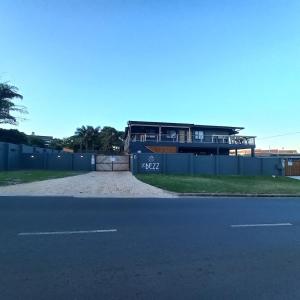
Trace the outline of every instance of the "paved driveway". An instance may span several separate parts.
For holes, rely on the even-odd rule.
[[[8,195],[15,196],[19,195],[36,196],[62,196],[97,197],[176,197],[172,194],[139,181],[129,172],[91,172],[86,174],[75,176],[62,178],[29,183],[3,187],[0,187],[0,195],[4,196]]]

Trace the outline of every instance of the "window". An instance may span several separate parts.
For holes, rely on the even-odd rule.
[[[203,140],[204,136],[204,135],[203,131],[196,131],[194,132],[195,138],[195,140]]]
[[[167,133],[167,138],[170,138],[175,139],[176,137],[176,131],[174,130],[168,130]]]

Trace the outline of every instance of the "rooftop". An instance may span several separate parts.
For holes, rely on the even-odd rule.
[[[202,127],[214,129],[225,129],[223,128],[230,129],[240,130],[244,129],[244,127],[232,126],[228,126],[210,125],[197,124],[187,123],[181,123],[163,122],[158,122],[140,121],[128,121],[128,125],[146,125],[151,126],[151,125],[155,126],[159,125],[166,126],[176,126],[195,127]]]

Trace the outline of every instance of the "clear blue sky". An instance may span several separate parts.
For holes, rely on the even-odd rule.
[[[163,121],[242,126],[246,127],[244,133],[264,137],[300,131],[300,1],[261,0],[177,1],[132,0],[128,1],[109,0],[105,1],[25,0],[1,0],[0,24],[0,80],[16,85],[24,96],[23,104],[29,109],[28,120],[20,123],[18,129],[29,133],[33,131],[39,134],[61,137],[72,135],[77,126],[86,125],[101,126],[110,125],[120,130],[125,128],[127,120]],[[279,138],[257,140],[258,147],[273,147],[300,148],[300,133]]]

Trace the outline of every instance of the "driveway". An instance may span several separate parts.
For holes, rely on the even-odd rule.
[[[0,196],[16,196],[20,195],[33,196],[64,196],[87,197],[165,197],[163,198],[175,197],[175,195],[144,183],[138,180],[129,172],[91,172],[86,174],[56,179],[47,180],[36,182],[0,187]]]

